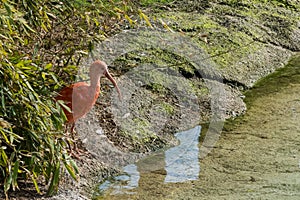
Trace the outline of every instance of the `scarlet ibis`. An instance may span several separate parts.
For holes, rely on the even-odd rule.
[[[58,95],[55,99],[58,100],[63,100],[66,106],[70,108],[71,112],[64,108],[62,108],[67,118],[67,126],[71,124],[71,134],[74,140],[74,132],[75,122],[80,118],[86,115],[91,109],[95,103],[100,93],[100,79],[103,75],[107,77],[113,84],[117,91],[120,99],[121,99],[121,93],[118,86],[116,82],[109,72],[106,63],[97,59],[95,62],[91,64],[89,73],[90,79],[90,85],[85,82],[78,82],[64,88],[60,91]],[[76,154],[75,155],[70,147],[71,155],[72,155],[78,158]],[[77,146],[75,143],[75,150],[78,151]]]

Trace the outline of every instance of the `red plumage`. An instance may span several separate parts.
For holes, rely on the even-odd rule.
[[[61,90],[55,100],[60,100],[64,101],[65,105],[70,108],[71,112],[66,109],[67,108],[62,108],[67,118],[67,123],[72,125],[71,128],[71,133],[74,140],[73,131],[74,133],[75,122],[89,112],[93,106],[95,104],[100,93],[100,80],[101,76],[105,75],[113,84],[117,90],[120,100],[121,98],[121,94],[117,84],[113,78],[108,71],[107,66],[103,61],[97,60],[90,67],[90,73],[89,71],[91,85],[84,82],[79,82],[66,87]],[[75,142],[75,149],[78,150],[76,144]],[[72,150],[70,147],[70,149],[72,155]],[[73,154],[76,158],[78,156]]]
[[[71,109],[72,113],[67,110],[68,109],[63,108],[65,114],[67,118],[68,123],[74,123],[80,118],[90,111],[94,104],[95,104],[100,93],[100,86],[97,86],[92,92],[93,88],[86,83],[84,82],[78,82],[62,89],[59,93],[59,94],[56,98],[56,100],[62,100],[64,101],[66,106],[67,106]]]
[[[73,133],[74,124],[78,119],[82,117],[91,110],[97,99],[100,93],[100,80],[101,76],[105,75],[113,84],[117,90],[117,91],[121,100],[121,95],[120,91],[116,82],[110,74],[107,67],[106,63],[97,59],[90,67],[90,73],[89,71],[91,85],[84,82],[79,82],[71,85],[61,90],[58,95],[55,99],[58,100],[63,100],[68,107],[69,107],[72,112],[69,112],[67,109],[63,108],[65,114],[67,118],[67,122],[70,124],[73,124],[71,131]]]

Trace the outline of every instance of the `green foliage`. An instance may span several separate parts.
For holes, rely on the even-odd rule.
[[[2,0],[2,4],[0,4],[0,59],[16,50],[21,53],[30,55],[44,63],[51,63],[55,66],[65,67],[69,65],[78,65],[79,61],[81,57],[87,55],[88,51],[93,48],[93,43],[102,40],[109,34],[119,29],[118,22],[129,8],[126,2],[120,1],[112,1],[92,0],[94,1],[80,0],[75,1],[69,0],[39,1],[27,0],[21,1],[17,0],[11,1]]]
[[[94,43],[101,40],[119,29],[122,17],[130,19],[126,13],[131,11],[127,1],[77,0],[45,0],[1,0],[0,7],[0,129],[0,186],[3,186],[7,199],[10,189],[17,190],[19,180],[31,180],[37,191],[41,192],[39,186],[43,176],[48,189],[48,195],[54,194],[58,188],[61,170],[65,168],[75,180],[78,173],[76,164],[69,156],[67,152],[67,137],[62,129],[66,118],[61,108],[60,102],[55,102],[53,98],[56,90],[69,81],[73,81],[77,71],[77,66],[82,56],[87,55],[92,49]]]
[[[38,182],[37,181],[40,175],[44,176],[47,183],[50,182],[49,193],[54,192],[58,184],[60,168],[59,166],[60,162],[64,163],[66,168],[70,168],[71,173],[75,173],[77,167],[68,156],[66,150],[66,142],[61,130],[65,119],[60,105],[52,100],[50,91],[58,87],[55,76],[50,66],[42,67],[30,60],[22,60],[18,57],[13,60],[4,59],[1,63],[0,80],[1,89],[0,87],[1,108],[0,113],[1,118],[0,131],[0,179],[3,183],[5,192],[8,192],[11,186],[15,190],[18,186],[18,179],[31,179],[35,186],[37,191],[39,192]]]

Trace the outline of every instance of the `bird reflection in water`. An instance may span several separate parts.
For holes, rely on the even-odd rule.
[[[181,142],[178,146],[171,148],[164,152],[159,153],[147,157],[134,164],[127,165],[123,169],[123,174],[116,177],[111,181],[107,180],[99,186],[100,193],[105,193],[105,191],[109,191],[111,195],[128,194],[134,193],[140,189],[145,193],[145,192],[149,191],[149,196],[160,184],[182,182],[192,180],[198,180],[200,169],[198,158],[199,158],[199,148],[198,146],[201,127],[197,125],[195,128],[175,134],[176,138]]]

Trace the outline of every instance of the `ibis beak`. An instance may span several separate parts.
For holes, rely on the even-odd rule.
[[[109,72],[110,71],[106,71],[105,76],[112,82],[118,93],[118,98],[119,96],[120,101],[122,101],[122,96],[119,88],[116,82]]]

